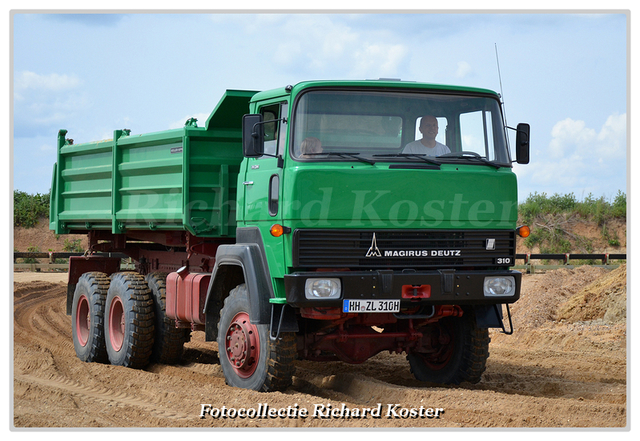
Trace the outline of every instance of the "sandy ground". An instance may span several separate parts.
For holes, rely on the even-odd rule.
[[[361,365],[297,361],[293,386],[287,392],[266,394],[227,387],[219,364],[216,344],[204,342],[203,334],[195,331],[185,349],[182,362],[176,366],[153,364],[142,370],[78,361],[73,348],[70,317],[65,314],[66,274],[14,273],[14,291],[12,419],[15,428],[54,427],[182,427],[199,428],[222,427],[433,427],[437,428],[468,427],[589,427],[624,428],[627,423],[626,267],[613,271],[588,267],[525,276],[522,299],[512,308],[515,334],[510,336],[493,331],[487,370],[479,384],[444,387],[421,383],[413,379],[404,355],[380,354]],[[201,408],[205,403],[216,409],[248,410],[250,415],[268,408],[290,413],[283,418],[254,417],[200,418]],[[362,409],[381,409],[381,418],[324,418],[312,416],[317,406]],[[412,409],[423,416],[403,418]],[[306,409],[308,416],[295,418],[293,414]],[[386,418],[390,408],[396,411],[399,417]],[[440,414],[429,417],[428,408]]]

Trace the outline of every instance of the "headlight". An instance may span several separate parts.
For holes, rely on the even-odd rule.
[[[305,297],[308,299],[326,299],[339,298],[341,291],[341,283],[340,279],[334,278],[325,279],[315,278],[306,279],[305,286]]]
[[[502,276],[498,277],[486,277],[484,281],[484,296],[513,296],[516,291],[516,287],[515,278],[512,276]]]

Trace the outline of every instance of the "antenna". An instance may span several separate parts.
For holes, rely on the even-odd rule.
[[[494,43],[498,74],[499,75],[500,93],[502,99],[504,112],[505,122],[505,126],[508,126],[507,122],[506,107],[504,98],[502,82],[501,77],[500,67],[498,53],[497,43]]]

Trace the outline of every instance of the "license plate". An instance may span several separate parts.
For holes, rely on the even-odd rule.
[[[391,313],[400,311],[400,300],[343,300],[343,312],[348,313]]]

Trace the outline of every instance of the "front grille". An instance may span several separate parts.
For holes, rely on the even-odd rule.
[[[293,240],[293,265],[298,268],[391,268],[395,269],[416,268],[439,268],[507,266],[513,265],[515,257],[515,231],[511,230],[328,230],[315,230],[299,229],[294,232]],[[494,249],[487,249],[490,242],[494,243]],[[510,257],[510,261],[500,260]]]

